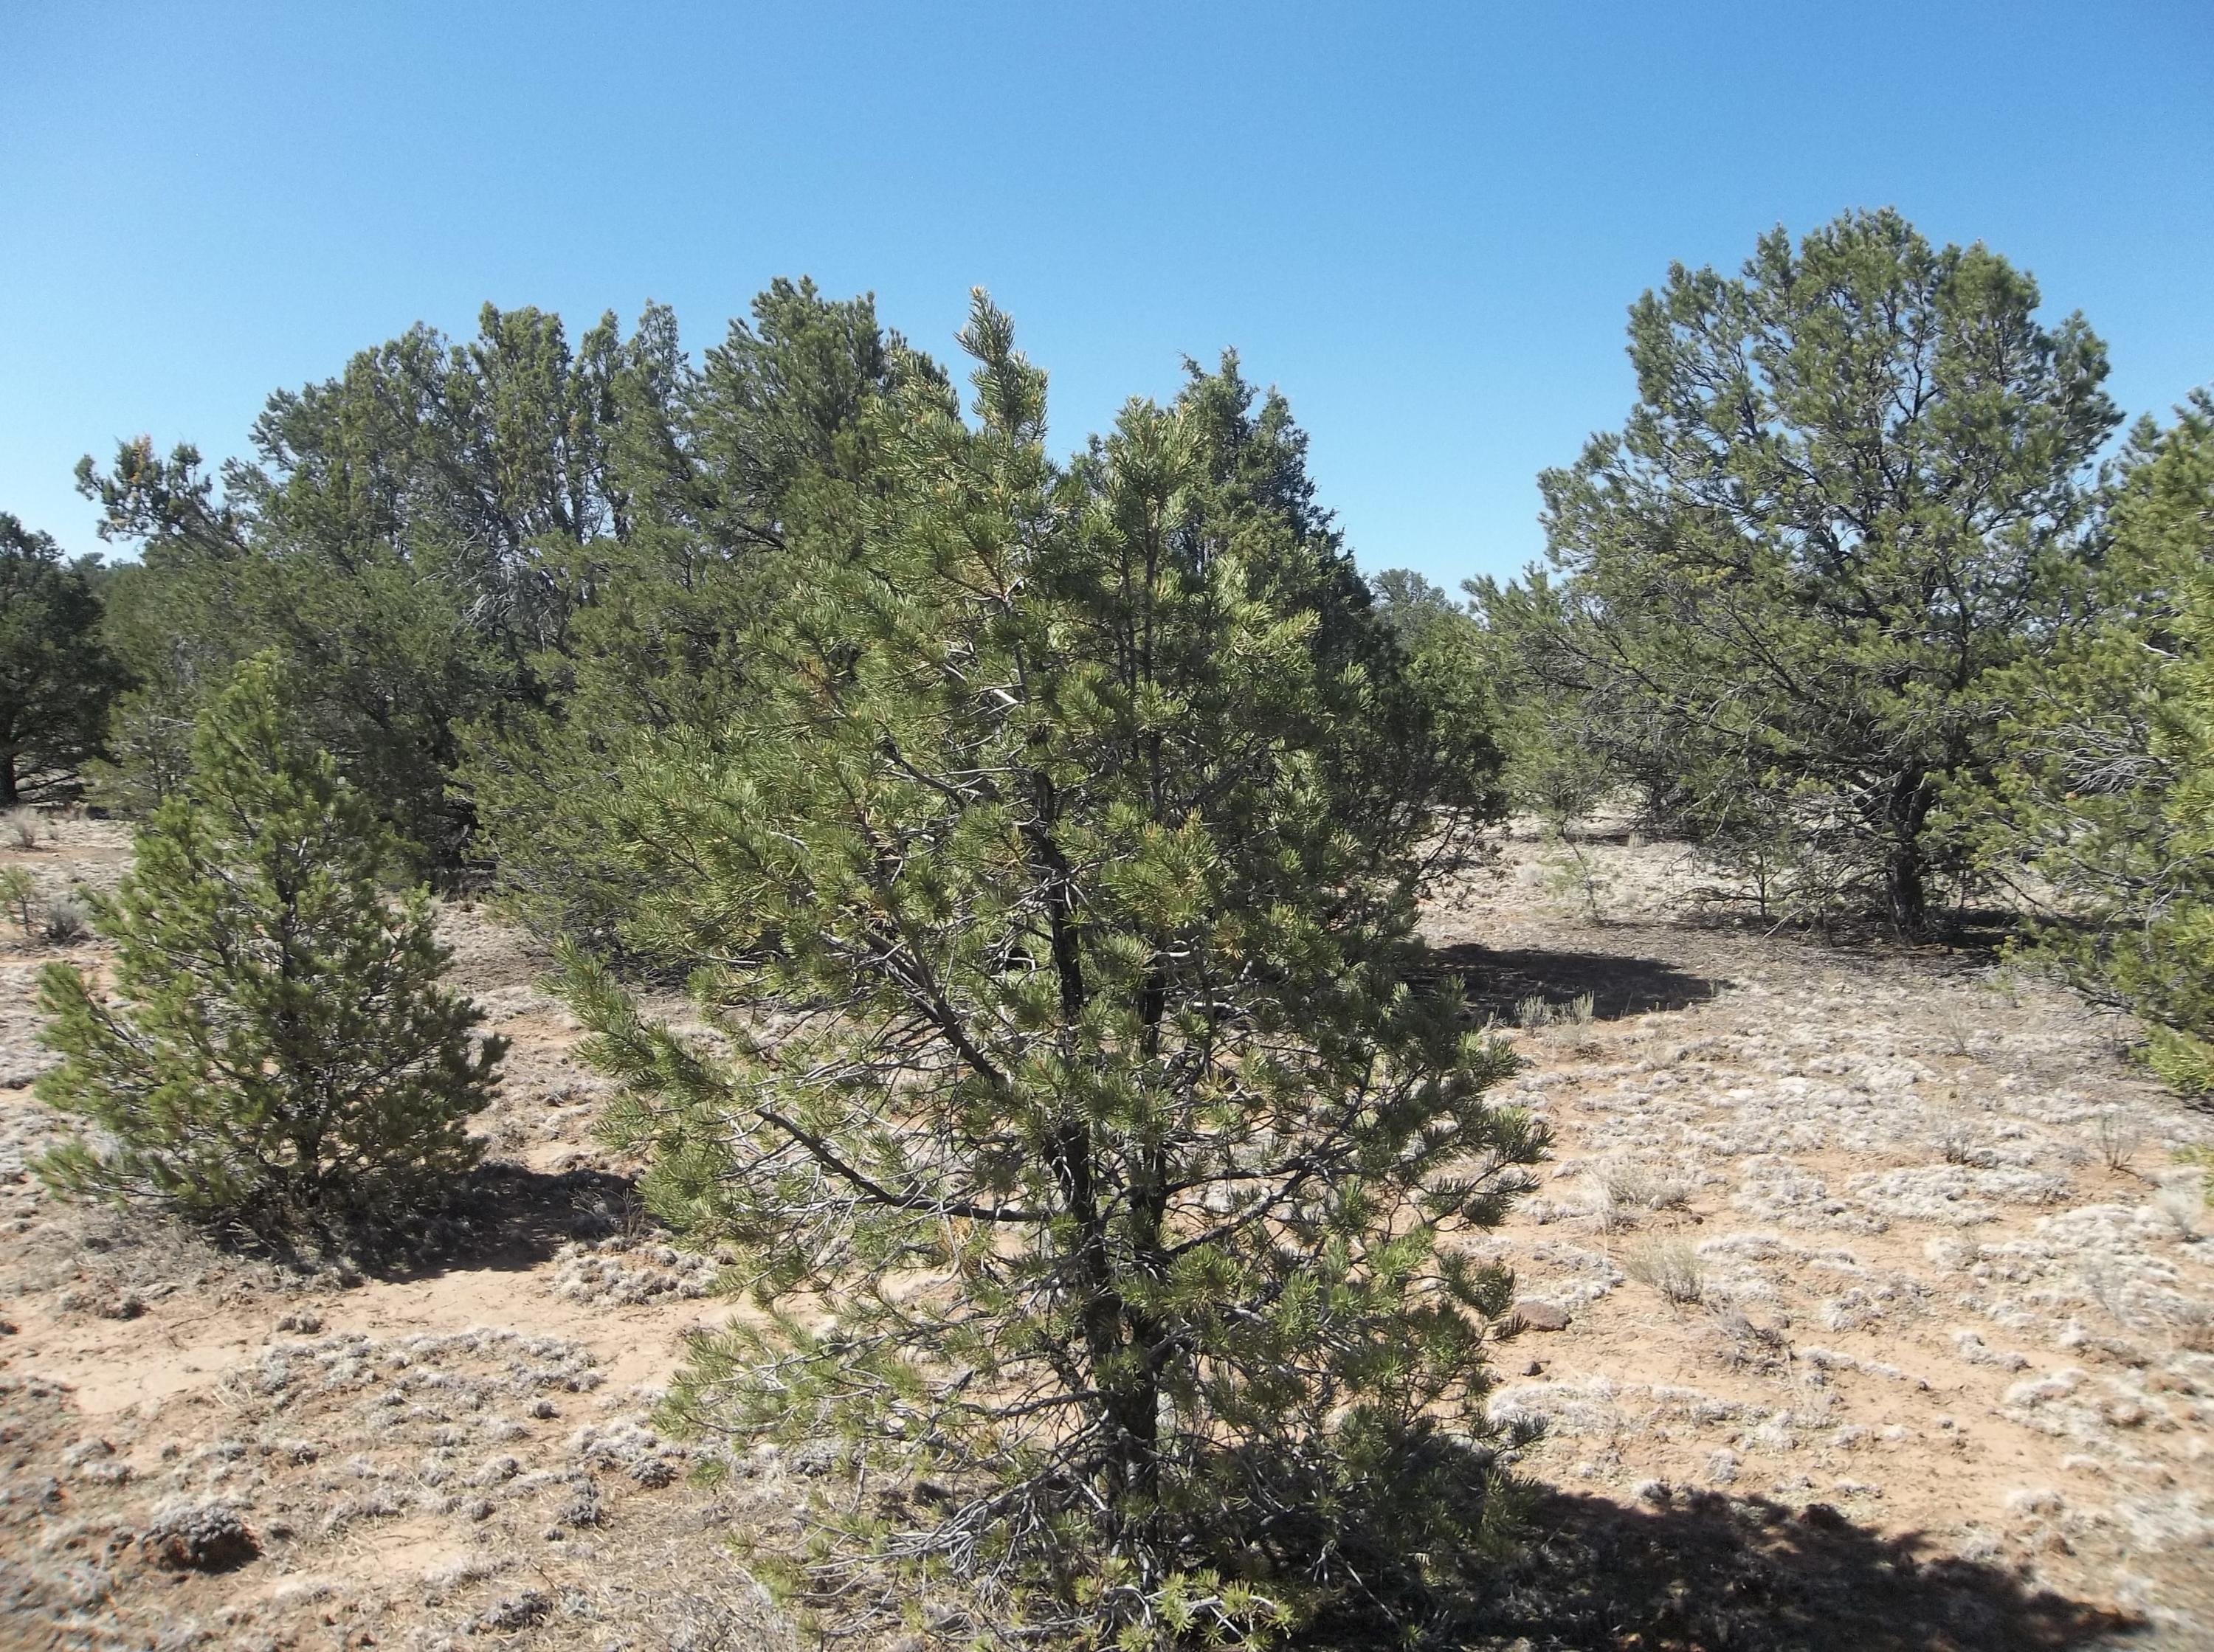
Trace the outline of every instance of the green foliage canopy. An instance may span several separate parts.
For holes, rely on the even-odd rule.
[[[2146,421],[2135,431],[2108,486],[2097,569],[2084,592],[2034,655],[1994,679],[1987,698],[2009,759],[1992,793],[1966,792],[1951,801],[1956,819],[2045,920],[2032,930],[2037,949],[2096,995],[2131,1009],[2152,1023],[2155,1067],[2186,1090],[2214,1091],[2214,396],[2199,391],[2165,430]]]
[[[571,348],[558,317],[486,307],[475,340],[452,345],[425,327],[355,357],[339,379],[273,396],[254,429],[254,459],[210,477],[189,446],[162,459],[144,440],[121,444],[109,469],[80,464],[79,487],[102,509],[104,536],[140,545],[143,561],[117,582],[107,635],[140,685],[119,709],[105,787],[108,800],[144,814],[182,780],[193,716],[245,658],[275,649],[298,684],[305,728],[401,834],[419,868],[444,875],[468,856],[473,813],[449,785],[461,759],[460,727],[494,705],[541,696],[534,656],[560,642],[569,609],[555,570],[585,543],[628,532],[629,502],[612,481],[609,454],[627,386],[651,375],[646,342],[623,343],[609,316]]]
[[[110,704],[123,683],[122,670],[101,642],[101,608],[90,564],[65,564],[50,536],[27,529],[15,516],[0,511],[0,807],[70,794],[87,762],[101,751]]]
[[[2078,317],[2040,326],[2035,283],[1984,247],[1933,248],[1894,211],[1845,216],[1795,245],[1782,229],[1764,239],[1738,278],[1679,267],[1632,308],[1629,344],[1641,395],[1623,432],[1595,438],[1578,464],[1543,476],[1550,562],[1565,578],[1489,594],[1484,604],[1542,678],[1577,696],[1583,735],[1693,832],[1714,842],[1748,837],[1824,859],[1842,884],[1869,886],[1899,931],[1917,936],[1928,923],[1930,875],[1944,863],[1932,820],[1943,787],[1985,765],[1979,687],[1987,674],[2021,657],[2041,621],[2080,580],[2089,462],[2119,418],[2103,392],[2105,351]]]
[[[606,824],[633,741],[684,728],[703,741],[718,740],[743,687],[745,631],[775,586],[789,513],[826,491],[859,486],[873,460],[859,425],[862,411],[900,382],[942,382],[936,368],[878,325],[870,300],[826,301],[810,283],[777,282],[755,302],[753,324],[737,323],[695,372],[684,359],[670,313],[649,312],[617,379],[609,468],[627,504],[625,533],[590,539],[547,565],[568,619],[559,643],[531,658],[543,697],[497,700],[468,726],[460,779],[480,825],[480,849],[497,863],[498,885],[510,906],[541,933],[578,937],[635,967],[653,966],[622,927],[639,903],[638,875],[609,840]]]

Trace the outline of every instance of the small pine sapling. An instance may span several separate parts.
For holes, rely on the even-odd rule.
[[[40,1098],[93,1127],[37,1162],[40,1176],[61,1191],[116,1198],[156,1197],[194,1215],[231,1219],[265,1231],[375,1214],[469,1169],[480,1153],[463,1122],[490,1098],[505,1040],[470,1036],[481,1012],[439,984],[450,955],[435,940],[427,893],[418,889],[394,905],[380,881],[394,847],[364,796],[340,779],[328,754],[308,749],[287,730],[282,680],[272,663],[250,661],[199,720],[188,789],[164,802],[137,836],[135,864],[111,896],[92,898],[93,924],[115,950],[112,992],[100,991],[74,966],[49,965],[40,983],[45,1042],[62,1060],[38,1081]]]
[[[20,927],[27,941],[35,938],[38,917],[38,887],[36,878],[26,869],[19,866],[0,867],[0,904]]]

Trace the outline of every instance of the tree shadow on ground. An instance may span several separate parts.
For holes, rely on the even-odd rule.
[[[2033,1588],[2009,1569],[1943,1556],[1921,1534],[1887,1535],[1856,1524],[1823,1503],[1795,1512],[1766,1499],[1696,1492],[1657,1508],[1626,1508],[1602,1497],[1543,1489],[1529,1511],[1527,1539],[1456,1637],[1466,1648],[1664,1652],[2038,1652],[2144,1644],[2143,1618]]]
[[[497,1161],[479,1166],[458,1192],[394,1247],[376,1272],[385,1278],[402,1279],[461,1271],[523,1271],[542,1265],[567,1242],[605,1237],[627,1228],[657,1225],[644,1215],[633,1178],[587,1167],[543,1173],[511,1162]]]
[[[1653,959],[1575,951],[1526,948],[1495,950],[1472,942],[1433,948],[1440,975],[1459,976],[1471,1007],[1480,1016],[1511,1021],[1523,1001],[1534,997],[1563,1005],[1587,992],[1592,995],[1595,1019],[1613,1020],[1651,1011],[1679,1009],[1713,997],[1719,984]]]
[[[632,1177],[588,1168],[545,1173],[505,1161],[481,1164],[433,1207],[333,1216],[294,1230],[236,1227],[210,1234],[224,1249],[267,1260],[298,1274],[337,1273],[343,1283],[361,1276],[401,1282],[459,1271],[523,1271],[547,1262],[564,1243],[659,1225],[645,1214]]]

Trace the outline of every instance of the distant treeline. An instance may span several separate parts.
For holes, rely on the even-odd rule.
[[[1736,277],[1679,267],[1632,308],[1630,343],[1641,394],[1624,426],[1542,479],[1549,565],[1518,582],[1471,582],[1465,607],[1405,571],[1371,584],[1440,719],[1471,747],[1503,746],[1514,802],[1563,824],[1627,793],[1652,828],[1697,842],[1732,892],[1770,921],[1827,922],[1867,912],[1920,938],[1998,887],[2012,891],[2080,976],[2178,1032],[2202,1026],[2208,1004],[2184,982],[2206,860],[2194,770],[2209,542],[2210,402],[2203,392],[2164,425],[2148,417],[2101,469],[2120,415],[2104,393],[2106,350],[2079,315],[2043,326],[2034,283],[1984,247],[1933,248],[1893,212],[1848,216],[1796,244],[1779,230]],[[609,314],[572,344],[558,316],[488,308],[466,344],[421,328],[358,355],[335,380],[273,395],[251,434],[254,458],[208,475],[193,450],[130,442],[77,476],[136,563],[63,568],[50,543],[3,518],[10,689],[0,706],[0,802],[65,793],[89,775],[97,800],[138,814],[178,783],[193,716],[243,659],[275,648],[311,696],[301,715],[439,881],[489,875],[533,924],[624,954],[630,893],[604,826],[635,734],[685,728],[713,743],[746,686],[746,630],[788,576],[794,523],[821,533],[884,485],[885,444],[871,415],[918,388],[951,405],[945,369],[878,322],[872,305],[780,280],[696,361],[658,307],[627,337]],[[1210,472],[1282,528],[1288,576],[1332,582],[1347,612],[1371,602],[1305,472],[1305,442],[1279,394],[1258,394],[1229,356],[1211,373],[1192,365],[1182,400],[1205,416]]]
[[[1502,746],[1514,802],[1564,824],[1628,794],[1649,826],[1701,844],[1728,891],[1773,923],[1878,917],[1910,938],[1931,935],[1996,889],[2009,890],[2080,977],[2178,1033],[2204,1026],[2208,1003],[2186,980],[2206,865],[2198,759],[2213,405],[2202,392],[2164,424],[2148,417],[2101,468],[2120,414],[2104,393],[2106,349],[2079,315],[2044,326],[2034,283],[1984,247],[1933,248],[1894,213],[1845,216],[1796,244],[1778,230],[1735,277],[1678,267],[1630,313],[1639,398],[1624,425],[1542,479],[1549,565],[1518,582],[1471,582],[1465,607],[1409,572],[1383,573],[1370,588],[1440,722],[1471,747]],[[657,307],[627,337],[609,314],[572,344],[558,316],[488,308],[466,344],[421,328],[358,355],[335,380],[273,395],[251,434],[254,458],[208,475],[193,450],[129,442],[77,478],[136,563],[63,568],[50,543],[2,518],[10,674],[0,715],[0,802],[65,793],[89,775],[97,800],[138,814],[178,783],[193,716],[243,659],[275,648],[310,695],[301,715],[440,882],[488,875],[534,924],[634,955],[627,879],[604,828],[634,735],[683,728],[712,745],[746,686],[746,630],[788,576],[795,523],[821,533],[886,485],[875,413],[917,390],[953,405],[946,370],[878,322],[872,303],[780,280],[695,361]],[[1305,441],[1281,395],[1257,393],[1228,355],[1213,373],[1191,365],[1182,401],[1204,417],[1210,472],[1283,533],[1287,576],[1330,582],[1347,613],[1371,604],[1305,471]]]

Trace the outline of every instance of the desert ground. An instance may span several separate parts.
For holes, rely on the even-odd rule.
[[[1580,888],[1565,889],[1557,852],[1521,833],[1428,912],[1428,932],[1526,1059],[1503,1093],[1549,1120],[1557,1143],[1538,1187],[1483,1246],[1517,1269],[1525,1327],[1497,1348],[1495,1414],[1544,1423],[1518,1467],[1530,1484],[1528,1537],[1463,1638],[1483,1649],[2214,1647],[2214,1217],[2177,1149],[2214,1143],[2214,1119],[2136,1072],[2117,1021],[1982,951],[1837,943],[1734,923],[1697,901],[1697,874],[1680,847],[1619,838],[1587,843]],[[99,966],[99,942],[9,940],[0,952],[0,1646],[14,1648],[558,1648],[729,1652],[798,1643],[743,1563],[743,1542],[790,1519],[793,1478],[837,1472],[829,1455],[749,1454],[700,1476],[710,1448],[662,1436],[651,1415],[689,1329],[717,1320],[713,1262],[670,1245],[591,1130],[608,1088],[572,1056],[577,1027],[539,981],[547,960],[480,905],[451,903],[441,917],[462,986],[513,1044],[483,1171],[408,1267],[379,1271],[258,1254],[150,1215],[59,1201],[22,1167],[58,1131],[28,1087],[42,1064],[33,984],[47,960]],[[52,894],[112,881],[128,861],[128,833],[111,822],[56,819],[36,847],[4,850]],[[881,1643],[905,1652],[933,1644],[925,1602]]]

